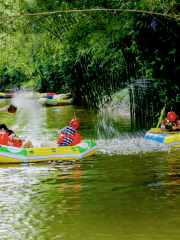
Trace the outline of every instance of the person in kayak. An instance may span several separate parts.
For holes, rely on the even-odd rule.
[[[8,109],[7,109],[9,113],[15,113],[17,111],[17,107],[11,104],[11,106],[10,104]]]
[[[11,104],[12,105],[7,105],[3,108],[0,108],[0,112],[2,112],[6,110],[10,113],[15,113],[17,111],[17,107],[15,107],[15,106]]]
[[[73,146],[81,142],[82,138],[82,136],[77,132],[78,128],[79,130],[80,124],[79,120],[75,119],[72,119],[69,124],[70,125],[65,127],[59,131],[58,132],[59,138],[57,142],[58,143],[50,142],[42,142],[41,145],[43,147],[50,147],[67,146]]]
[[[161,129],[164,131],[166,130],[168,132],[178,130],[180,130],[180,124],[179,115],[176,115],[176,113],[172,111],[171,111],[167,113],[167,118],[163,120],[162,121]]]
[[[21,139],[20,137],[16,136],[12,130],[8,129],[6,125],[4,124],[0,124],[0,144],[10,146],[26,148],[34,148],[32,142],[29,140],[25,141],[25,139]]]
[[[16,90],[16,93],[19,94],[23,93],[22,92],[21,87],[19,84]]]

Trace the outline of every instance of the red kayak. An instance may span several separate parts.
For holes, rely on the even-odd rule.
[[[5,98],[10,98],[14,97],[14,94],[5,94]]]

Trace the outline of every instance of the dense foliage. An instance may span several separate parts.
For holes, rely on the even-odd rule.
[[[71,92],[78,103],[83,103],[90,107],[97,107],[105,95],[109,97],[119,89],[129,86],[129,90],[131,106],[131,114],[136,118],[137,122],[144,123],[153,119],[165,103],[170,108],[179,101],[179,89],[178,78],[180,74],[180,57],[179,14],[180,6],[178,2],[169,0],[151,1],[144,0],[140,1],[102,0],[77,1],[47,0],[23,0],[19,1],[3,0],[1,4],[0,15],[0,49],[1,53],[0,66],[0,89],[4,90],[14,85],[21,84],[26,87],[42,92],[53,92],[60,93]],[[78,10],[93,9],[92,11],[78,12],[60,12],[55,14],[35,15],[27,15],[30,14],[57,11]],[[21,14],[21,17],[5,18],[8,16]],[[97,11],[100,9],[118,9],[103,11]]]

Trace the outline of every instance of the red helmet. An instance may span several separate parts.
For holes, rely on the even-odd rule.
[[[72,119],[70,123],[69,122],[69,126],[74,128],[77,129],[80,127],[80,123],[79,120],[75,119]]]
[[[170,122],[172,122],[176,120],[176,113],[172,111],[170,111],[169,113],[168,111],[167,118]]]

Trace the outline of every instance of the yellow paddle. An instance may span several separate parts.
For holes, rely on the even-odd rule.
[[[157,125],[156,129],[154,133],[158,133],[158,129],[161,121],[164,114],[164,113],[166,106],[164,106],[161,112],[161,114]]]

